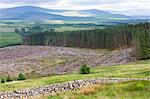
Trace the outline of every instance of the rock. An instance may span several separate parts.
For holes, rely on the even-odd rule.
[[[29,97],[37,96],[47,94],[53,94],[57,92],[64,91],[69,91],[83,87],[87,85],[101,84],[105,84],[116,83],[129,81],[134,80],[146,80],[150,81],[150,78],[95,78],[97,79],[93,79],[77,80],[68,82],[53,84],[41,87],[34,88],[23,90],[17,91],[15,90],[11,92],[0,92],[0,99],[29,99]]]

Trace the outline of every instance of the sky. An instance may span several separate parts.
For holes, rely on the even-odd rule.
[[[65,9],[74,10],[91,9],[97,9],[107,11],[114,13],[116,13],[128,15],[150,15],[150,0],[0,0],[0,8],[7,8],[19,6],[37,6],[50,9]]]

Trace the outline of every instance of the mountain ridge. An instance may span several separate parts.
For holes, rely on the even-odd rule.
[[[120,14],[114,14],[109,12],[96,9],[77,10],[64,10],[48,9],[35,6],[18,6],[20,7],[15,7],[3,9],[0,9],[0,20],[7,20],[11,19],[22,20],[54,20],[73,21],[82,21],[80,20],[87,21],[102,21],[104,20],[111,21],[126,20],[131,19],[134,17]],[[139,17],[135,16],[137,17],[135,18],[141,18]]]

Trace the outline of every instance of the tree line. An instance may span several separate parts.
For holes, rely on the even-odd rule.
[[[73,47],[88,48],[92,48],[113,49],[125,48],[130,47],[134,47],[137,49],[136,54],[140,58],[150,58],[150,23],[148,22],[145,23],[133,24],[117,25],[108,27],[101,29],[97,29],[97,28],[89,30],[82,30],[70,31],[58,32],[53,29],[42,29],[41,27],[37,26],[30,28],[23,28],[19,30],[18,29],[14,30],[22,35],[23,44],[28,45],[36,45],[55,46]]]

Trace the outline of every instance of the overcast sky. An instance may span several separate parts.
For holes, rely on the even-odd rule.
[[[67,9],[72,10],[89,9],[96,9],[108,11],[115,13],[117,13],[129,15],[150,15],[150,0],[0,0],[0,8],[7,8],[19,6],[37,6],[52,9]]]

